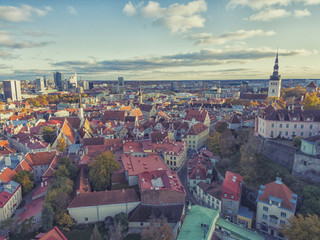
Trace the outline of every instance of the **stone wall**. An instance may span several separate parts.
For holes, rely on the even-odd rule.
[[[297,150],[297,148],[290,146],[287,145],[278,141],[264,138],[260,137],[254,137],[254,141],[253,145],[256,151],[261,154],[265,157],[273,161],[290,170],[292,169],[294,160],[294,156]]]
[[[301,178],[311,181],[315,182],[320,183],[320,158],[318,157],[308,155],[304,154],[301,152],[297,152],[295,155],[293,167],[292,171],[292,175]]]

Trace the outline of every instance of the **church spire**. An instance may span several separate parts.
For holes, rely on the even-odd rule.
[[[273,80],[279,80],[280,78],[279,71],[279,67],[278,63],[279,65],[278,54],[278,49],[277,52],[275,62],[273,71],[273,75],[270,76],[270,79]]]

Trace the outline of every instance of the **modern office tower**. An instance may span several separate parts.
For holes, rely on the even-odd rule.
[[[8,101],[8,99],[11,99],[13,101],[21,101],[22,99],[21,94],[21,90],[20,81],[16,80],[7,80],[3,81],[3,86],[5,99]]]
[[[36,85],[35,83],[36,87],[36,92],[43,92],[44,90],[44,78],[42,77],[36,79]]]
[[[45,76],[43,76],[44,84],[45,87],[47,87],[47,77]]]
[[[94,87],[94,82],[89,82],[89,89],[93,89]]]
[[[64,89],[63,74],[59,72],[56,72],[52,75],[54,75],[54,81],[56,86],[58,90],[59,91],[63,91]]]
[[[118,85],[124,87],[124,78],[122,77],[118,77]]]
[[[87,81],[82,81],[82,86],[84,90],[88,90],[89,88],[89,82]]]

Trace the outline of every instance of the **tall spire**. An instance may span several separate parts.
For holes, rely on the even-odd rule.
[[[270,76],[270,79],[273,80],[279,80],[280,78],[279,71],[279,67],[278,62],[279,64],[278,55],[278,49],[277,52],[274,66],[273,75]]]
[[[141,86],[141,82],[139,82],[139,104],[140,104],[144,103],[142,101],[142,95]]]

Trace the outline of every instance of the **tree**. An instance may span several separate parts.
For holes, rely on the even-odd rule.
[[[111,185],[111,174],[115,171],[119,169],[120,169],[120,164],[116,161],[112,152],[108,151],[99,155],[90,163],[89,164],[89,180],[92,186],[95,191],[103,191],[110,187]]]
[[[313,93],[306,94],[306,95],[302,103],[305,109],[317,109],[320,102],[320,101],[317,95],[317,92],[313,92]]]
[[[320,239],[320,221],[318,216],[309,214],[305,217],[299,213],[298,215],[293,217],[288,220],[288,224],[284,225],[282,225],[282,232],[286,237],[287,238],[291,240],[315,240]]]
[[[58,161],[58,165],[64,165],[70,173],[70,178],[74,180],[77,175],[78,169],[71,159],[68,157],[60,157]]]
[[[127,214],[123,212],[120,213],[115,215],[114,218],[114,223],[117,224],[119,223],[121,228],[122,233],[126,234],[128,229],[128,214]]]
[[[287,100],[287,98],[292,97],[296,98],[301,96],[305,94],[306,93],[306,89],[301,86],[297,86],[294,88],[282,88],[281,93],[282,98],[285,100]]]
[[[23,193],[26,193],[33,189],[34,185],[33,178],[34,180],[34,174],[28,171],[24,170],[22,171],[17,173],[13,178],[13,180],[21,184],[22,186]]]
[[[44,127],[42,132],[43,136],[42,136],[44,141],[50,144],[54,143],[54,142],[56,138],[57,137],[56,132],[53,128],[49,127]]]
[[[303,195],[304,199],[300,212],[305,216],[308,214],[318,214],[316,215],[320,216],[320,189],[318,186],[312,185],[308,185],[304,187],[303,191]]]
[[[300,149],[301,145],[301,137],[294,137],[293,140],[293,144],[295,147]]]
[[[90,240],[102,240],[102,237],[100,233],[96,224],[95,223],[93,230],[93,232],[90,238]]]
[[[220,122],[216,124],[214,128],[217,132],[221,133],[225,131],[227,128],[228,130],[228,123],[226,122]]]
[[[43,230],[46,231],[50,230],[53,226],[54,216],[54,211],[51,205],[52,204],[44,203],[42,210],[41,220],[42,222]]]
[[[60,212],[61,213],[55,215],[55,219],[57,223],[61,226],[64,231],[70,231],[70,226],[71,228],[74,224],[74,222],[70,215],[65,212],[67,211],[64,211]]]
[[[144,240],[173,240],[173,230],[167,223],[166,219],[157,219],[153,216],[152,215],[149,221],[150,222],[150,226],[143,229],[141,233],[141,239]]]
[[[221,151],[220,144],[221,133],[217,132],[213,132],[215,133],[209,135],[206,141],[206,145],[207,145],[209,150],[214,154],[217,155],[221,155]]]
[[[68,147],[68,143],[65,138],[62,137],[57,144],[57,147],[56,147],[58,151],[63,152],[64,152],[67,147]]]
[[[229,156],[235,152],[236,150],[235,140],[233,135],[231,131],[232,130],[226,129],[225,131],[221,133],[220,141],[219,144],[221,151],[221,156],[224,157]]]

